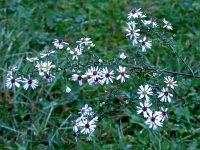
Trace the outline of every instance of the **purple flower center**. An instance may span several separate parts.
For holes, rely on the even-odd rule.
[[[122,72],[120,73],[122,77],[123,76],[125,75],[125,72]]]
[[[92,77],[89,75],[87,75],[87,79],[90,79]]]
[[[165,96],[168,96],[169,94],[168,90],[167,92],[166,90],[164,93]]]
[[[166,112],[164,111],[162,111],[162,115],[165,116],[166,114]]]
[[[46,77],[46,79],[49,79],[50,77],[51,76],[47,74]]]
[[[28,84],[32,84],[32,80],[30,80],[32,79],[28,80]]]
[[[99,78],[97,78],[93,81],[98,82]]]
[[[78,80],[82,80],[82,76],[80,74],[78,77]]]
[[[13,79],[15,78],[11,79],[11,83],[15,83],[15,79]]]
[[[88,124],[89,123],[85,124],[85,128],[89,128],[91,126]]]
[[[134,31],[132,29],[130,33],[132,34],[130,35],[134,35]]]
[[[155,122],[156,117],[155,119],[155,117],[151,117],[151,121],[154,122]]]
[[[60,38],[58,41],[59,44],[62,44],[63,42],[62,38],[61,40]]]
[[[108,74],[107,72],[105,76],[107,77],[105,78],[107,78],[111,77],[110,76],[109,72]]]
[[[93,71],[93,75],[97,75],[97,71]]]
[[[143,111],[147,111],[147,107],[143,107],[143,109],[142,107]]]
[[[141,44],[144,46],[145,44],[145,40],[144,42],[143,40]]]
[[[136,8],[135,10],[134,8],[131,12],[134,14],[137,12]]]

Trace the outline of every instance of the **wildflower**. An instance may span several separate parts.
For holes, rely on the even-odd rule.
[[[133,19],[138,18],[143,18],[147,16],[143,15],[141,11],[140,10],[141,8],[137,9],[132,9],[128,15],[128,19],[130,20],[131,18],[135,18]]]
[[[96,46],[95,45],[94,43],[90,43],[88,46],[88,49],[90,49]]]
[[[119,57],[121,58],[119,59],[126,59],[128,57],[123,53],[121,53]]]
[[[73,126],[73,130],[76,134],[78,132],[79,124],[82,119],[80,116],[79,118],[75,119],[77,120],[72,122]]]
[[[23,81],[21,82],[25,83],[23,87],[26,91],[29,87],[30,86],[33,90],[38,86],[38,82],[37,79],[31,79],[29,75],[29,79],[23,78]]]
[[[149,98],[148,94],[149,95],[153,95],[153,93],[151,88],[148,84],[144,86],[142,85],[140,86],[137,93],[138,94],[140,95],[139,99],[142,99],[144,96],[148,102]]]
[[[66,90],[66,92],[69,93],[71,92],[71,87],[70,89],[67,85]]]
[[[127,22],[128,27],[129,26],[132,26],[134,29],[137,23],[134,21],[129,21],[131,22]]]
[[[86,38],[81,38],[79,41],[75,42],[80,44],[80,45],[84,44],[85,45],[92,44],[91,38],[84,37]]]
[[[82,86],[82,79],[86,77],[87,76],[83,75],[73,74],[72,77],[73,82],[74,81],[78,81],[80,86]]]
[[[10,66],[9,68],[8,66],[7,72],[7,76],[13,75],[11,74],[16,71],[17,71],[17,67],[15,66]]]
[[[78,60],[78,56],[82,54],[81,51],[76,48],[72,51],[70,51],[70,55],[71,53],[73,55],[72,60],[76,59],[77,60]]]
[[[63,46],[64,44],[67,45],[69,44],[65,42],[61,39],[54,39],[53,43],[57,50],[58,49],[63,49]]]
[[[112,78],[114,78],[113,75],[114,75],[113,71],[111,71],[109,72],[107,68],[108,67],[104,68],[103,69],[101,73],[102,80],[101,80],[103,84],[106,82],[106,84],[109,84],[109,80],[112,84],[113,83]]]
[[[148,25],[152,25],[153,29],[154,28],[158,27],[156,20],[156,18],[153,18],[149,20],[142,20],[142,21],[145,26]]]
[[[158,92],[159,96],[158,94],[158,98],[161,98],[161,100],[159,101],[166,102],[168,101],[170,103],[171,102],[171,98],[169,98],[174,96],[170,93],[169,92],[167,87],[166,89],[164,88],[163,87],[162,92]]]
[[[147,115],[153,112],[148,108],[153,104],[149,103],[147,102],[149,101],[145,101],[143,105],[140,101],[140,106],[142,107],[138,107],[137,105],[138,110],[137,111],[138,114],[143,113],[144,118],[147,118],[149,116]]]
[[[44,71],[43,62],[41,60],[40,64],[38,61],[37,63],[35,67],[36,67],[39,72],[42,71],[43,72]]]
[[[125,30],[129,33],[126,34],[126,36],[130,37],[130,38],[132,41],[133,45],[137,44],[137,40],[140,35],[138,32],[141,30],[139,29],[135,29],[135,24],[128,24],[128,29]]]
[[[121,79],[121,83],[125,82],[125,78],[129,78],[130,76],[131,75],[127,75],[125,69],[126,71],[126,67],[119,66],[119,69],[116,70],[120,73],[119,76],[116,77],[116,81],[117,80]]]
[[[170,88],[174,89],[174,86],[178,86],[177,83],[177,81],[174,81],[174,78],[169,76],[167,77],[165,77],[165,81],[163,82],[167,83],[167,86],[172,87]]]
[[[153,130],[157,129],[158,127],[162,127],[163,122],[162,124],[161,119],[161,117],[154,113],[153,115],[152,112],[151,113],[150,112],[146,122],[145,122],[148,126],[149,124],[149,128],[153,128]]]
[[[53,78],[54,78],[56,77],[52,74],[48,73],[44,75],[43,78],[44,79],[48,82],[52,82]]]
[[[161,117],[161,121],[163,122],[166,118],[168,118],[167,112],[168,108],[164,109],[165,108],[161,107],[161,111],[156,111],[155,114]]]
[[[48,73],[49,72],[51,68],[55,68],[55,65],[52,65],[52,62],[48,61],[46,62],[45,62],[42,64],[43,68],[44,71]]]
[[[43,58],[47,56],[51,56],[50,55],[55,53],[55,51],[45,50],[47,51],[45,51],[41,53],[40,54],[41,58]]]
[[[78,133],[76,132],[75,131],[73,135],[74,136],[76,143],[78,139]]]
[[[93,81],[98,78],[100,78],[100,70],[98,66],[96,67],[91,67],[91,69],[90,69],[92,73],[92,79]]]
[[[94,81],[92,78],[93,73],[92,72],[89,68],[85,74],[87,79],[88,84],[91,85]]]
[[[148,41],[146,38],[146,36],[141,40],[140,41],[142,48],[142,52],[146,52],[146,48],[151,48],[152,44],[152,41]]]
[[[30,62],[34,62],[38,60],[38,58],[36,57],[27,57],[26,60]]]
[[[80,114],[83,116],[90,114],[88,113],[92,111],[92,108],[87,105],[89,104],[85,104],[85,106],[81,108],[79,112],[77,113]]]
[[[79,123],[79,126],[82,128],[81,133],[86,134],[90,134],[94,132],[96,127],[95,123],[96,123],[93,119],[89,121],[88,119],[85,119],[83,120]]]
[[[100,84],[103,85],[104,83],[101,79],[100,77],[96,77],[98,78],[93,79],[95,78],[91,79],[94,80],[89,82],[96,84]]]
[[[14,77],[10,75],[11,76],[7,77],[6,84],[6,88],[7,86],[10,90],[13,86],[16,86],[18,89],[20,86],[19,82],[21,82],[21,77],[17,78],[14,78]]]
[[[165,20],[165,17],[163,20],[164,26],[162,27],[170,30],[173,30],[171,23],[169,23],[169,22]]]

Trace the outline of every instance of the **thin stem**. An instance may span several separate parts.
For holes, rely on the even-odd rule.
[[[134,69],[147,70],[151,71],[151,70],[159,72],[163,73],[162,72],[176,75],[180,75],[193,78],[200,78],[200,76],[194,76],[193,74],[189,74],[180,72],[172,71],[164,70],[159,68],[147,67],[138,66],[132,65],[123,65],[126,66],[128,68]]]

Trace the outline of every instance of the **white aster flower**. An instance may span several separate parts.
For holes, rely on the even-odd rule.
[[[167,112],[168,108],[165,108],[165,110],[162,106],[161,109],[161,111],[156,111],[155,113],[156,115],[161,117],[161,121],[163,122],[166,118],[168,118]]]
[[[80,40],[75,43],[77,43],[81,45],[84,44],[85,45],[92,44],[91,38],[85,37],[86,38],[81,38]]]
[[[90,120],[85,119],[83,120],[79,123],[80,128],[81,126],[81,131],[80,132],[84,134],[92,134],[94,132],[96,127],[95,122],[94,120],[88,121]]]
[[[119,66],[119,69],[116,70],[120,73],[119,76],[116,77],[116,80],[120,80],[121,78],[121,83],[124,83],[125,82],[125,78],[129,78],[130,76],[131,75],[127,75],[126,72],[126,67]]]
[[[88,84],[91,85],[94,81],[92,78],[93,73],[89,68],[85,74],[87,79]]]
[[[37,69],[40,75],[43,76],[44,75],[44,71],[43,62],[41,61],[42,62],[37,62],[37,64],[35,66]]]
[[[170,93],[169,92],[167,87],[166,89],[164,88],[163,87],[162,92],[158,92],[159,96],[158,94],[158,98],[161,98],[161,100],[159,101],[166,102],[168,101],[170,103],[171,102],[171,98],[169,98],[174,96]]]
[[[61,39],[54,39],[53,43],[57,50],[58,49],[63,49],[64,44],[65,45],[67,45],[69,44],[65,42]]]
[[[38,60],[38,58],[36,57],[27,57],[26,60],[30,62],[34,62]]]
[[[126,34],[127,37],[130,37],[131,42],[132,40],[133,45],[137,44],[137,40],[140,35],[138,32],[141,30],[139,29],[135,29],[135,24],[131,23],[133,24],[127,23],[128,25],[128,29],[125,30],[129,33]]]
[[[21,82],[25,83],[23,87],[26,91],[30,86],[33,90],[38,86],[38,80],[36,79],[31,79],[29,75],[29,79],[23,78],[23,81]]]
[[[147,16],[143,15],[141,11],[140,10],[141,8],[137,9],[132,9],[128,15],[128,19],[130,20],[131,18],[135,18],[133,19],[138,18],[143,18]]]
[[[171,23],[169,23],[169,22],[165,20],[165,17],[163,20],[164,26],[162,27],[170,30],[173,30]]]
[[[51,68],[55,68],[55,65],[52,65],[52,62],[48,61],[46,62],[44,62],[43,65],[43,70],[48,73],[49,73],[49,72]]]
[[[112,78],[114,78],[113,75],[114,75],[113,71],[108,71],[107,66],[105,69],[104,67],[102,71],[101,72],[101,76],[102,80],[101,80],[103,84],[105,84],[103,83],[109,84],[109,80],[112,84],[113,82]]]
[[[6,83],[6,87],[8,87],[10,89],[15,86],[18,88],[20,87],[19,81],[20,83],[21,81],[21,77],[17,78],[12,77],[14,76],[11,76],[7,77]]]
[[[146,52],[146,48],[149,48],[150,49],[152,45],[152,41],[148,41],[146,38],[146,36],[141,40],[140,41],[142,48],[142,52]]]
[[[73,74],[72,77],[73,82],[74,81],[78,81],[80,86],[82,86],[82,79],[86,77],[87,76],[83,75]]]
[[[44,74],[43,79],[44,79],[48,82],[52,82],[52,80],[56,77],[52,74],[48,73],[46,74]]]
[[[126,59],[128,57],[123,53],[121,53],[119,57],[121,58],[119,59]]]
[[[158,127],[162,127],[163,122],[162,124],[161,119],[161,117],[156,114],[152,114],[152,111],[151,114],[150,112],[146,122],[145,122],[148,126],[149,124],[149,128],[153,128],[153,130],[157,129]]]
[[[92,79],[94,80],[89,82],[92,82],[94,84],[99,84],[103,85],[104,83],[100,77],[96,77],[98,78]]]
[[[164,82],[168,84],[166,85],[170,87],[173,89],[174,89],[174,86],[178,86],[177,83],[177,81],[174,81],[174,78],[169,76],[164,78],[165,79]]]
[[[139,99],[142,99],[144,96],[148,102],[149,98],[148,94],[149,95],[153,95],[153,93],[151,88],[148,84],[144,86],[142,85],[140,86],[137,93],[138,94],[140,95]]]
[[[77,133],[80,126],[79,125],[79,124],[82,119],[80,116],[79,118],[75,119],[77,120],[72,122],[73,126],[73,130],[76,134]]]
[[[144,118],[147,118],[149,116],[147,115],[153,112],[148,108],[153,104],[149,103],[147,102],[149,101],[145,101],[143,105],[140,101],[140,106],[142,107],[137,106],[137,110],[138,108],[137,113],[139,114],[143,113]]]
[[[148,25],[152,25],[153,29],[154,28],[158,27],[156,20],[156,18],[153,18],[149,20],[142,20],[142,21],[145,26]]]
[[[79,112],[78,113],[79,115],[80,113],[82,117],[83,116],[88,115],[91,111],[92,113],[92,108],[87,105],[89,104],[85,104],[85,106],[81,108]]]
[[[66,93],[70,93],[71,91],[71,87],[70,89],[67,85],[66,89]]]
[[[50,55],[55,53],[55,51],[46,50],[40,53],[41,58],[43,58],[47,56],[51,56]]]
[[[91,69],[90,69],[92,73],[92,79],[93,81],[98,78],[99,80],[100,76],[100,70],[98,66],[96,67],[91,67]]]
[[[80,50],[76,48],[72,51],[70,51],[70,55],[71,53],[73,55],[72,60],[76,59],[77,60],[78,60],[78,56],[82,54]]]
[[[10,66],[9,68],[8,66],[7,72],[7,76],[11,76],[10,75],[12,76],[12,73],[17,71],[17,67],[15,66]]]

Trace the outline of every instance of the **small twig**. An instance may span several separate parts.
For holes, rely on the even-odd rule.
[[[134,69],[147,70],[152,71],[163,72],[176,75],[180,75],[193,78],[200,78],[200,76],[194,76],[193,74],[189,74],[180,72],[172,71],[164,70],[159,68],[155,68],[151,67],[152,68],[148,67],[137,66],[131,65],[123,65],[126,66],[128,68]]]

